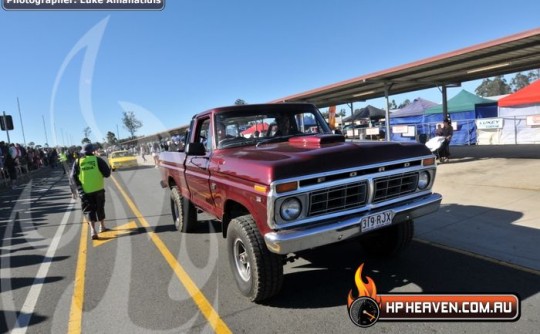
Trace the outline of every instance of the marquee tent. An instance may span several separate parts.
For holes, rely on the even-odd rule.
[[[540,143],[540,79],[536,81],[516,92],[498,101],[499,111],[499,117],[503,119],[503,126],[500,137],[500,144],[507,144]]]
[[[353,115],[344,118],[342,122],[353,122],[362,119],[378,120],[382,118],[385,118],[386,113],[385,110],[383,110],[369,105],[365,107],[354,111]]]
[[[402,108],[397,110],[390,115],[391,139],[393,141],[413,141],[417,139],[414,135],[424,134],[422,123],[423,123],[423,114],[427,108],[437,105],[436,103],[419,97],[414,100],[413,102]],[[395,129],[399,128],[404,129],[399,125],[410,126],[415,126],[416,130],[414,134],[409,136],[405,135],[402,133],[394,133]],[[393,126],[399,126],[394,128]]]
[[[495,101],[480,97],[465,90],[462,90],[455,96],[447,101],[447,107],[448,115],[454,125],[454,134],[450,145],[467,145],[476,144],[477,136],[475,120],[479,118],[497,117],[497,105]],[[442,105],[437,105],[426,109],[424,116],[424,123],[428,123],[430,136],[434,136],[436,124],[443,122]]]

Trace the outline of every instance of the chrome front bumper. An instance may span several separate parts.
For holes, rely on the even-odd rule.
[[[271,252],[279,254],[286,254],[334,243],[362,235],[360,224],[362,218],[375,213],[390,210],[394,212],[394,215],[391,226],[435,212],[439,209],[442,198],[440,194],[435,193],[423,197],[417,198],[395,206],[382,208],[376,211],[370,211],[363,214],[338,220],[330,224],[313,226],[305,226],[297,228],[267,233],[264,237],[266,245]]]

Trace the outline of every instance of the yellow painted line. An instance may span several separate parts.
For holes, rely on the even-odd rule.
[[[483,255],[464,250],[447,246],[437,243],[430,241],[414,238],[414,240],[425,244],[443,249],[449,251],[472,257],[479,259],[499,265],[510,268],[516,270],[540,276],[540,271],[530,268],[507,262],[490,257]]]
[[[147,232],[150,238],[158,249],[180,281],[182,283],[201,312],[206,318],[216,333],[232,333],[232,332],[216,311],[211,304],[170,251],[156,233],[152,232],[150,224],[145,219],[141,213],[125,192],[113,175],[111,178],[124,198],[125,201],[131,209],[143,227],[147,228]]]
[[[98,247],[110,241],[115,239],[119,236],[131,233],[133,230],[137,229],[138,226],[135,221],[130,221],[129,223],[116,227],[104,232],[99,233],[99,239],[92,240],[93,247]]]
[[[74,290],[72,298],[68,327],[68,333],[72,334],[81,333],[82,323],[82,318],[84,298],[85,278],[85,274],[87,258],[87,248],[88,228],[86,220],[84,220],[82,228],[76,269],[74,283]]]

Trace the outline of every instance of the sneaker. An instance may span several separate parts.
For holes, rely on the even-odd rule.
[[[93,234],[92,236],[92,240],[98,240],[99,238],[97,234]]]
[[[109,231],[109,229],[103,226],[100,226],[99,231],[99,233],[106,232],[104,231]]]

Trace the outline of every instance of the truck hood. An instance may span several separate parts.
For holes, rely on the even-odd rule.
[[[327,143],[321,142],[303,142],[296,140],[288,140],[290,142],[265,144],[258,147],[253,146],[220,150],[214,152],[210,169],[216,172],[249,180],[258,183],[267,185],[276,180],[294,178],[311,174],[330,172],[350,168],[398,160],[431,155],[431,151],[424,144],[412,143],[388,142],[331,142]]]

